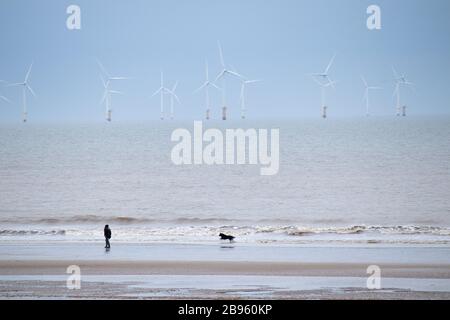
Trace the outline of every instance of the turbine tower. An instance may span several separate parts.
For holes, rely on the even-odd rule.
[[[407,80],[406,76],[404,75],[399,75],[394,68],[392,68],[394,75],[396,83],[395,88],[393,95],[396,96],[396,100],[397,100],[396,104],[397,116],[406,116],[406,105],[401,106],[400,91],[401,84],[402,85],[406,86],[410,86],[414,85],[414,84]]]
[[[326,105],[326,89],[331,86],[332,87],[334,88],[334,85],[337,83],[334,81],[330,81],[326,83],[323,83],[318,80],[314,78],[313,78],[316,83],[321,87],[321,98],[322,114],[322,118],[325,119],[327,118],[327,111],[328,107]]]
[[[228,69],[226,65],[224,60],[222,47],[220,41],[218,41],[218,44],[220,59],[222,70],[218,75],[215,80],[215,82],[216,82],[221,79],[222,81],[222,102],[223,106],[222,111],[222,120],[226,120],[227,118],[226,94],[226,77],[227,75],[231,75],[238,78],[242,80],[243,78],[241,75],[234,71]]]
[[[245,98],[246,86],[249,84],[257,83],[263,81],[261,80],[242,80],[241,87],[240,99],[241,107],[241,118],[244,119],[245,119],[246,115],[246,109]]]
[[[175,99],[179,105],[180,104],[181,104],[179,99],[177,95],[175,93],[176,90],[178,85],[178,81],[176,81],[176,82],[172,88],[171,90],[167,90],[167,92],[170,96],[170,117],[172,121],[174,118],[174,109]]]
[[[106,77],[106,82],[101,73],[100,75],[104,88],[105,89],[103,97],[101,101],[101,103],[105,102],[106,108],[106,120],[109,122],[113,121],[112,120],[112,111],[110,107],[111,101],[111,94],[122,94],[124,93],[117,91],[108,89],[111,83],[111,82],[119,80],[126,80],[130,78],[119,76],[112,76],[106,69],[101,62],[97,59],[97,62],[102,72]]]
[[[22,88],[23,102],[23,123],[27,122],[27,95],[27,91],[29,91],[36,99],[36,95],[35,93],[28,83],[32,68],[33,64],[33,62],[30,66],[23,82],[10,84],[7,86],[21,86]]]
[[[370,90],[378,90],[382,89],[381,87],[373,86],[369,86],[366,80],[362,75],[361,78],[363,82],[365,87],[365,91],[363,99],[366,101],[366,116],[368,116],[370,115],[370,111],[369,94]]]
[[[206,120],[209,120],[210,118],[210,108],[211,110],[210,102],[209,87],[212,86],[217,89],[220,90],[221,90],[218,86],[211,82],[210,83],[209,76],[209,70],[208,63],[206,60],[206,79],[204,83],[198,89],[193,92],[196,93],[202,90],[203,89],[205,89],[206,103],[205,108],[206,106]]]

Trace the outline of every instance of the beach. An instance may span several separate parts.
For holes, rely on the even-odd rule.
[[[445,247],[324,247],[273,246],[252,246],[235,244],[219,245],[129,244],[117,244],[107,253],[100,243],[76,243],[50,244],[33,245],[15,244],[0,245],[0,298],[5,299],[305,299],[450,299],[450,249]],[[369,290],[367,286],[367,268],[371,265],[378,265],[381,271],[381,289]],[[81,288],[77,290],[68,289],[66,283],[69,276],[66,272],[70,265],[79,265],[81,272]]]
[[[0,270],[0,299],[449,299],[450,287],[450,173],[448,169],[450,125],[449,117],[409,118],[405,121],[374,117],[369,119],[343,119],[287,121],[215,122],[204,123],[204,128],[280,128],[280,172],[275,176],[263,177],[256,166],[175,166],[170,160],[170,135],[177,128],[192,128],[192,122],[140,124],[31,125],[26,127],[0,126]],[[69,265],[80,267],[80,289],[70,290],[67,286]],[[367,284],[375,274],[367,274],[368,266],[380,270],[380,289],[369,289]],[[103,228],[107,223],[112,229],[111,250],[104,250]],[[236,236],[236,242],[219,241],[219,233]]]

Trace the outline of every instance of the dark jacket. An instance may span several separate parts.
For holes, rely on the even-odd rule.
[[[112,234],[111,229],[109,228],[105,228],[104,230],[104,234],[105,238],[110,239]]]

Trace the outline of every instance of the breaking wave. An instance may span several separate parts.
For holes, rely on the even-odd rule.
[[[0,230],[0,236],[22,236],[37,235],[65,235],[67,231],[63,230],[15,230],[7,229],[5,230]]]
[[[427,226],[369,226],[359,225],[344,227],[318,227],[280,226],[261,225],[257,226],[209,225],[181,224],[177,225],[155,226],[148,225],[140,226],[123,224],[114,226],[115,238],[125,241],[131,241],[135,239],[150,240],[178,239],[182,242],[186,239],[196,238],[200,243],[205,239],[214,239],[221,231],[242,238],[254,238],[260,241],[284,240],[289,241],[299,241],[311,239],[332,239],[336,240],[343,239],[365,239],[369,242],[376,243],[382,239],[390,239],[397,238],[418,240],[433,237],[439,240],[450,241],[450,228]],[[0,229],[0,238],[27,236],[62,236],[66,239],[83,239],[87,240],[102,237],[102,228],[94,225],[73,226],[62,229],[56,229],[51,226],[34,226],[27,230],[23,226],[16,229],[11,226],[6,229]],[[198,222],[197,218],[192,222]]]

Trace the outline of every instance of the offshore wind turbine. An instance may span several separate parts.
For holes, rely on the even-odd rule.
[[[175,93],[176,90],[178,85],[178,81],[177,80],[172,88],[173,89],[167,90],[167,92],[170,96],[170,117],[172,121],[174,118],[174,108],[175,100],[179,103],[177,104],[181,104],[179,99],[177,95]]]
[[[10,84],[7,86],[18,86],[22,87],[23,103],[23,123],[27,122],[27,99],[26,101],[27,91],[29,91],[36,98],[36,94],[28,83],[32,68],[33,64],[32,62],[26,74],[23,82]]]
[[[216,83],[218,80],[222,80],[222,84],[221,88],[222,92],[222,101],[223,105],[222,114],[222,120],[226,120],[227,116],[226,111],[227,111],[226,100],[226,76],[229,75],[236,77],[239,79],[244,79],[241,75],[234,71],[228,69],[225,63],[222,47],[220,41],[218,41],[218,44],[220,59],[222,70],[218,75],[215,80]]]
[[[361,78],[364,84],[365,88],[364,98],[363,98],[366,102],[366,116],[368,116],[370,115],[370,111],[369,94],[370,90],[378,90],[382,89],[381,87],[373,86],[369,86],[366,80],[362,75]]]
[[[109,89],[109,82],[105,82],[103,78],[100,76],[101,79],[105,90],[102,98],[100,103],[101,105],[104,101],[105,102],[106,114],[106,120],[110,122],[112,121],[112,116],[111,99],[111,95],[114,94],[118,94],[123,95],[123,93],[119,91]]]
[[[414,85],[414,84],[407,80],[406,76],[402,74],[403,75],[399,75],[396,70],[392,67],[396,83],[395,88],[393,95],[397,97],[396,98],[397,102],[396,101],[397,116],[401,115],[406,116],[406,105],[402,106],[401,107],[400,90],[401,85],[407,86],[411,86]]]
[[[205,104],[206,110],[206,120],[209,120],[210,118],[210,107],[211,109],[210,102],[209,87],[211,86],[219,90],[221,90],[218,86],[211,82],[210,83],[209,76],[209,70],[208,63],[207,60],[205,65],[206,67],[206,79],[204,83],[196,90],[193,92],[196,93],[202,90],[203,89],[205,89],[206,105]]]
[[[159,94],[160,94],[160,119],[163,120],[164,120],[164,94],[169,94],[172,92],[164,86],[164,75],[162,70],[161,69],[160,88],[151,96],[153,97]]]
[[[103,77],[101,73],[100,76],[105,90],[104,93],[101,103],[105,102],[106,110],[106,120],[109,122],[113,121],[112,120],[112,110],[110,106],[111,104],[111,94],[122,94],[124,93],[117,91],[108,89],[111,83],[111,82],[119,80],[125,80],[129,79],[129,78],[121,76],[112,76],[106,69],[101,62],[97,59],[97,62],[101,70],[106,77],[106,81]]]
[[[245,119],[246,115],[246,110],[245,97],[246,87],[248,84],[259,83],[257,82],[262,82],[262,80],[242,80],[241,87],[240,99],[241,107],[241,118],[244,119]]]

